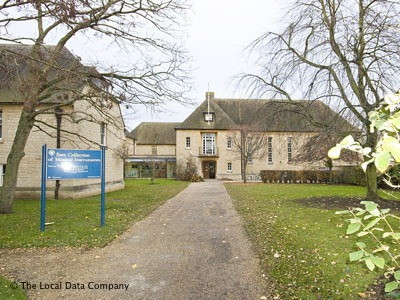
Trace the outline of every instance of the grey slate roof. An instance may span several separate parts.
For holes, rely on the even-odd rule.
[[[23,103],[27,96],[24,93],[24,84],[30,83],[31,79],[27,79],[27,75],[29,66],[29,60],[33,61],[30,55],[33,46],[26,45],[0,44],[0,103]],[[48,76],[45,81],[49,82],[62,79],[59,83],[52,85],[52,90],[45,90],[42,94],[50,94],[50,97],[44,97],[46,103],[59,103],[67,100],[64,96],[66,92],[81,92],[84,85],[88,83],[89,76],[96,77],[100,74],[94,68],[82,65],[79,59],[71,53],[65,46],[61,51],[54,65],[52,65]],[[42,46],[40,64],[45,66],[50,55],[54,53],[55,46]],[[92,83],[96,84],[96,79],[91,79]]]
[[[215,120],[209,124],[204,119],[203,113],[207,111],[207,101],[205,101],[185,120],[176,129],[198,129],[202,130],[213,129],[227,130],[244,125],[256,125],[261,130],[272,132],[318,132],[322,131],[324,127],[333,125],[339,128],[343,131],[354,132],[359,131],[321,101],[311,101],[301,100],[293,101],[271,100],[247,99],[221,99],[215,98],[210,101],[210,112],[215,112]]]
[[[137,140],[137,144],[156,145],[176,145],[176,135],[175,128],[181,123],[171,122],[141,122],[130,134]]]

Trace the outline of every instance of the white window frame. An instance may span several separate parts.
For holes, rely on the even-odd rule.
[[[273,164],[273,150],[272,145],[273,141],[273,137],[268,137],[267,140],[267,156],[268,164]]]
[[[191,138],[190,137],[186,137],[186,140],[185,149],[191,149]]]
[[[0,187],[3,186],[3,181],[5,173],[5,164],[0,164]]]
[[[232,162],[228,162],[227,165],[227,172],[232,172],[233,171]]]
[[[209,154],[213,155],[216,154],[216,134],[214,133],[203,133],[202,136],[202,154]]]
[[[293,141],[292,137],[288,137],[287,140],[287,149],[288,159],[288,163],[292,163],[293,161],[293,156],[292,158],[293,150]]]
[[[107,124],[103,122],[100,125],[100,143],[102,146],[106,146],[107,144],[107,133],[106,135],[107,129]]]
[[[232,139],[233,138],[229,137],[227,139],[227,149],[232,149]]]

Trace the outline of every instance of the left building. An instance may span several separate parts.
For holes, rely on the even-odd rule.
[[[44,112],[38,115],[25,147],[25,155],[21,161],[18,173],[16,196],[20,198],[30,198],[37,197],[40,192],[41,178],[41,148],[44,143],[50,148],[81,149],[99,149],[100,144],[107,146],[106,155],[106,191],[119,189],[124,187],[123,174],[123,160],[125,143],[124,122],[121,113],[119,102],[106,91],[109,87],[93,67],[88,67],[81,64],[80,59],[76,57],[65,47],[61,52],[47,79],[48,83],[61,82],[56,84],[50,96],[44,97],[38,108]],[[24,60],[29,59],[30,46],[2,44],[0,50],[0,187],[4,175],[7,170],[7,158],[14,140],[19,120],[26,97],[24,91],[26,64]],[[100,179],[95,179],[48,181],[48,196],[52,196],[57,187],[60,198],[71,197],[78,197],[96,194],[100,193]],[[51,46],[43,46],[43,58],[51,54],[55,48]],[[91,73],[97,76],[80,76],[84,73]]]

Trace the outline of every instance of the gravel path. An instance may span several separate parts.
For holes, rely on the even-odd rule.
[[[29,299],[176,299],[270,299],[269,295],[265,295],[265,282],[262,276],[258,260],[243,228],[242,222],[234,208],[231,200],[222,183],[217,181],[202,182],[193,184],[160,207],[145,219],[135,224],[120,237],[104,248],[82,251],[76,249],[55,251],[43,250],[36,250],[12,253],[5,251],[0,252],[0,274],[15,277],[18,282],[28,282],[36,285],[36,289],[30,286]]]

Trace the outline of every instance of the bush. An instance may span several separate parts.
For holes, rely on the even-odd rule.
[[[365,185],[365,175],[360,167],[345,167],[340,170],[333,171],[323,170],[307,170],[297,171],[275,170],[262,170],[260,174],[261,178],[264,183],[275,183],[279,182],[284,183],[329,183],[329,182],[346,184],[357,185]]]
[[[176,175],[176,179],[180,181],[185,181],[196,182],[203,181],[203,179],[198,174],[198,168],[196,162],[193,158],[188,158],[190,159],[187,159],[186,163],[181,163],[177,166]]]

